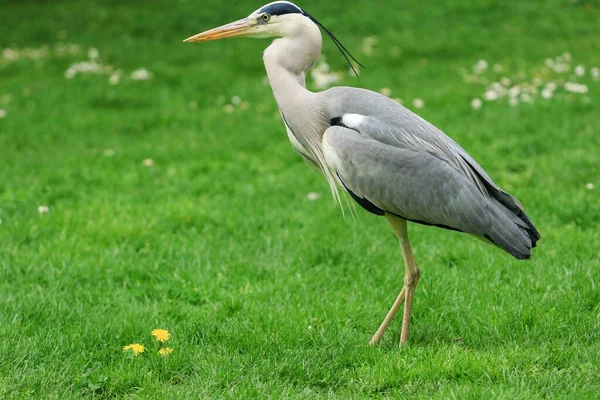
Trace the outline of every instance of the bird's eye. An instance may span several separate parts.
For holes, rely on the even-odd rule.
[[[262,18],[263,21],[267,22],[269,21],[271,17],[270,14],[266,13],[264,14],[263,14],[261,18]]]

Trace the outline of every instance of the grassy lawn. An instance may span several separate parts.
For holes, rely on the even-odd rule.
[[[498,183],[520,199],[543,236],[530,261],[523,262],[466,235],[411,224],[409,229],[422,276],[414,300],[410,343],[398,349],[400,321],[396,321],[378,348],[367,344],[403,284],[403,265],[397,241],[383,219],[358,210],[354,219],[333,205],[325,181],[293,152],[266,81],[261,55],[269,41],[242,39],[194,45],[181,43],[185,37],[247,15],[262,4],[249,1],[0,0],[0,327],[0,399],[41,398],[367,398],[600,398],[600,81],[593,76],[600,63],[600,3],[594,0],[504,1],[480,0],[449,2],[407,0],[392,6],[366,0],[299,3],[334,32],[364,65],[360,80],[351,76],[332,42],[324,39],[324,54],[332,70],[344,72],[340,83],[389,92],[458,141]],[[169,330],[172,354],[162,358],[150,333],[155,327]],[[490,101],[489,85],[504,78],[504,88],[522,91]],[[146,351],[136,357],[121,350],[132,342],[146,345]]]

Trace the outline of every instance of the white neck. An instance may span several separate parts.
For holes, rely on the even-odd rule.
[[[315,146],[318,141],[319,145],[325,129],[323,125],[327,121],[320,117],[322,113],[321,105],[317,96],[306,88],[306,73],[320,55],[321,43],[321,36],[318,28],[307,19],[314,26],[314,30],[305,30],[308,34],[276,39],[263,53],[263,58],[269,80],[275,99],[286,124],[292,131],[296,139],[307,149]]]
[[[335,177],[328,167],[322,149],[322,137],[329,124],[322,98],[306,89],[305,79],[307,71],[320,58],[322,43],[322,38],[318,26],[306,17],[296,14],[294,23],[282,25],[284,30],[279,32],[281,38],[275,40],[263,53],[263,59],[271,87],[278,106],[286,124],[289,129],[288,134],[294,146],[294,138],[300,145],[299,152],[309,161],[320,169],[324,174],[330,186],[335,198],[339,198],[336,187]]]
[[[282,23],[282,27],[290,27],[280,32],[282,37],[276,40],[263,52],[263,59],[269,80],[276,99],[280,107],[285,107],[289,100],[293,100],[299,95],[305,95],[307,91],[305,81],[306,73],[317,60],[321,54],[322,38],[319,29],[314,23],[304,16],[297,16],[292,23],[288,22]]]

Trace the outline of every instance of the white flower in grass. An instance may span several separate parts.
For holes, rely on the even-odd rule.
[[[223,107],[225,108],[223,108],[226,113],[233,113],[235,111],[235,107],[231,104],[228,104]]]
[[[557,86],[558,85],[554,82],[548,82],[545,87],[547,87],[545,88],[552,91],[556,90]]]
[[[231,104],[235,105],[239,105],[240,104],[242,100],[240,96],[236,95],[234,95],[231,99]]]
[[[377,43],[378,42],[378,38],[374,36],[368,36],[370,37],[365,37],[362,42],[362,51],[365,55],[370,56],[373,54],[374,47]]]
[[[557,73],[561,73],[568,72],[569,70],[569,65],[565,63],[555,63],[552,69]]]
[[[392,90],[390,88],[386,87],[382,88],[381,88],[379,92],[384,95],[388,97],[390,97],[392,93]]]
[[[494,90],[489,89],[488,91],[487,89],[483,96],[485,100],[490,101],[495,101],[499,97],[498,93]]]
[[[482,107],[483,103],[481,99],[477,98],[473,98],[475,99],[472,99],[471,104],[472,109],[477,110],[478,110]]]
[[[2,52],[2,57],[7,61],[13,61],[18,59],[20,55],[18,51],[10,48],[4,48]]]
[[[512,86],[508,91],[508,96],[511,98],[515,98],[519,95],[521,91],[519,86]]]
[[[573,82],[566,82],[564,85],[565,90],[566,90],[572,93],[579,93],[579,94],[583,93],[587,93],[589,89],[588,89],[587,85]]]
[[[108,83],[111,85],[116,85],[119,83],[123,73],[122,70],[118,69],[111,74],[108,80]]]
[[[493,82],[489,88],[490,89],[496,92],[499,98],[500,97],[506,95],[507,91],[505,87],[499,82]]]
[[[531,102],[531,95],[527,93],[522,93],[520,96],[520,100],[523,102]]]
[[[509,104],[511,107],[515,107],[518,106],[519,102],[518,98],[514,97],[510,97],[512,98],[509,98]]]
[[[532,80],[532,84],[535,86],[540,86],[542,83],[542,79],[538,77],[536,77]]]
[[[572,59],[572,57],[570,53],[566,52],[565,51],[562,55],[562,60],[563,58],[566,62],[570,62]]]
[[[494,72],[497,73],[501,73],[503,72],[503,68],[502,65],[498,64],[494,64],[493,69]]]
[[[92,48],[88,49],[88,58],[93,61],[96,61],[99,57],[99,51],[95,48]]]
[[[593,190],[594,188],[594,184],[590,182],[591,183],[587,183],[586,186],[586,188],[589,190]]]
[[[25,53],[26,57],[27,58],[31,60],[39,60],[48,55],[49,51],[47,46],[43,46],[40,48],[25,49]]]
[[[239,106],[241,110],[245,110],[249,109],[250,105],[251,104],[247,101],[243,100],[239,105]]]
[[[553,91],[546,87],[541,92],[541,96],[545,99],[550,99],[553,95]]]
[[[488,67],[488,62],[485,60],[481,59],[479,60],[478,60],[473,69],[476,74],[480,74],[485,71]]]
[[[600,79],[600,68],[596,67],[594,67],[590,69],[590,73],[593,79],[596,80]]]
[[[511,85],[511,79],[507,77],[502,77],[500,81],[503,86],[508,87]]]
[[[316,201],[319,197],[319,193],[315,192],[309,192],[307,195],[307,199],[310,201]]]
[[[404,100],[401,98],[396,97],[392,99],[397,102],[397,103],[402,105],[404,104]]]
[[[574,72],[577,76],[582,77],[585,75],[585,69],[583,65],[578,65],[574,68]]]
[[[82,62],[78,62],[73,64],[66,70],[64,74],[65,78],[70,79],[81,73],[84,74],[108,74],[112,72],[112,67],[99,64],[93,61],[86,61]]]
[[[320,61],[312,68],[311,72],[311,76],[313,80],[315,86],[320,89],[324,89],[339,81],[342,77],[341,73],[334,72],[330,72],[330,68],[328,64],[324,61]]]
[[[422,99],[418,98],[417,98],[413,100],[413,106],[418,109],[422,109],[423,108],[425,103],[424,102]]]
[[[2,119],[6,117],[7,115],[7,111],[3,109],[0,109],[0,119]]]
[[[144,68],[140,68],[138,69],[133,71],[130,76],[131,79],[136,81],[147,80],[151,79],[152,76],[150,72]]]
[[[154,165],[154,160],[150,159],[147,159],[143,160],[143,166],[148,167],[150,167]]]
[[[113,149],[104,149],[102,153],[103,155],[107,157],[111,157],[115,155],[116,153],[117,152]]]
[[[324,89],[331,86],[335,83],[341,80],[343,74],[335,72],[329,73],[318,71],[311,71],[311,76],[313,80],[315,86],[320,89]]]
[[[48,206],[43,205],[38,207],[38,213],[43,214],[48,213],[50,210]]]

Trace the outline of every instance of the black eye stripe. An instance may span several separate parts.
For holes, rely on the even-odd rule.
[[[277,15],[275,16],[287,14],[296,13],[302,14],[302,10],[291,4],[282,2],[280,3],[275,3],[262,8],[259,12],[267,13],[271,15]]]

